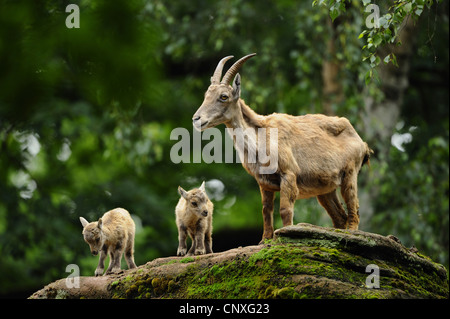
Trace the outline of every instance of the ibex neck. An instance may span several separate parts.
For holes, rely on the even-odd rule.
[[[250,174],[254,176],[258,170],[259,165],[256,160],[258,146],[257,139],[258,129],[264,126],[264,116],[259,115],[252,110],[241,98],[238,102],[241,110],[235,117],[225,124],[229,130],[227,131],[232,139],[242,164]]]
[[[240,99],[238,101],[239,107],[240,105],[241,112],[237,113],[235,117],[230,120],[224,124],[229,128],[233,128],[234,129],[239,128],[243,129],[252,128],[256,129],[262,127],[264,127],[263,122],[264,116],[258,114],[252,110],[249,106],[245,104],[244,100]]]

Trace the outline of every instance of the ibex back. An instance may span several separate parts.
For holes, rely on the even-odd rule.
[[[266,128],[266,141],[270,141],[270,133],[273,128],[277,129],[278,138],[277,171],[272,174],[261,174],[260,167],[268,164],[255,163],[244,160],[241,164],[258,182],[262,198],[264,226],[263,240],[273,238],[273,215],[275,192],[280,192],[280,213],[284,226],[291,225],[293,221],[293,208],[296,200],[315,196],[331,217],[334,227],[339,228],[358,229],[359,221],[359,205],[357,195],[357,177],[362,165],[368,162],[372,151],[360,137],[346,118],[325,116],[320,114],[315,115],[295,116],[275,113],[267,116],[258,115],[240,98],[241,88],[241,80],[238,71],[244,62],[256,54],[251,54],[242,58],[232,65],[220,81],[223,66],[232,56],[225,57],[218,64],[214,73],[202,104],[193,116],[193,124],[196,129],[201,131],[222,123],[238,132],[252,130],[256,131],[260,128]],[[258,149],[257,140],[248,139],[243,148],[236,146],[236,133],[233,137],[236,149],[243,159],[250,149]],[[339,187],[347,208],[348,215],[337,197],[336,191]],[[234,76],[232,86],[228,85]],[[264,149],[270,149],[267,145]]]

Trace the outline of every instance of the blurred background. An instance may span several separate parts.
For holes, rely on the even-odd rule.
[[[312,1],[254,1],[232,0],[150,1],[54,0],[0,1],[0,296],[24,298],[51,281],[69,276],[65,271],[67,264],[79,264],[81,275],[92,276],[99,259],[92,256],[82,237],[79,215],[92,222],[114,207],[123,207],[130,211],[136,223],[135,258],[138,266],[159,257],[176,255],[177,233],[174,216],[178,184],[188,190],[206,181],[207,191],[215,205],[214,217],[213,250],[218,251],[258,243],[262,234],[261,202],[257,182],[237,163],[171,163],[169,150],[178,141],[169,139],[172,129],[182,127],[192,132],[191,118],[202,102],[212,74],[219,60],[226,55],[234,55],[236,59],[253,52],[258,54],[241,68],[243,99],[258,113],[284,112],[295,115],[318,113],[347,117],[374,152],[370,166],[362,169],[359,179],[361,230],[396,236],[408,247],[415,246],[424,254],[448,268],[449,236],[449,46],[449,8],[447,0],[425,9],[418,21],[407,21],[400,34],[402,45],[388,48],[397,55],[398,67],[382,63],[377,67],[379,79],[365,83],[365,75],[370,68],[362,53],[363,39],[359,39],[366,15],[361,1],[346,1],[344,14],[332,21],[328,7],[312,5]],[[296,201],[294,223],[305,222],[332,227],[331,220],[315,199]],[[76,3],[80,9],[80,28],[66,29],[66,5]],[[274,219],[277,229],[281,224],[276,200]]]

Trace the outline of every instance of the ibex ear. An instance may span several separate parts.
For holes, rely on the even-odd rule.
[[[180,185],[178,188],[178,192],[181,196],[187,200],[187,193]]]
[[[89,222],[84,218],[83,217],[79,217],[81,223],[84,228],[88,223],[89,225]]]
[[[241,78],[239,72],[235,77],[233,81],[233,87],[232,85],[233,91],[233,99],[236,100],[240,98],[240,94]]]
[[[102,228],[102,218],[99,218],[97,226],[101,231]]]

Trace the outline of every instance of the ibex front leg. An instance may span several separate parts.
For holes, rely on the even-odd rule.
[[[264,232],[260,244],[264,243],[265,239],[272,239],[274,231],[273,226],[273,216],[274,204],[275,192],[263,190],[260,186],[261,197],[262,199],[262,207],[263,205],[262,211],[264,226]]]
[[[185,256],[187,251],[186,238],[187,240],[187,228],[183,225],[179,225],[178,228],[179,236],[178,234],[179,244],[177,251],[177,256]]]
[[[280,215],[284,226],[288,226],[293,224],[294,205],[298,193],[298,189],[296,183],[296,178],[295,174],[288,173],[281,176],[280,191]]]

